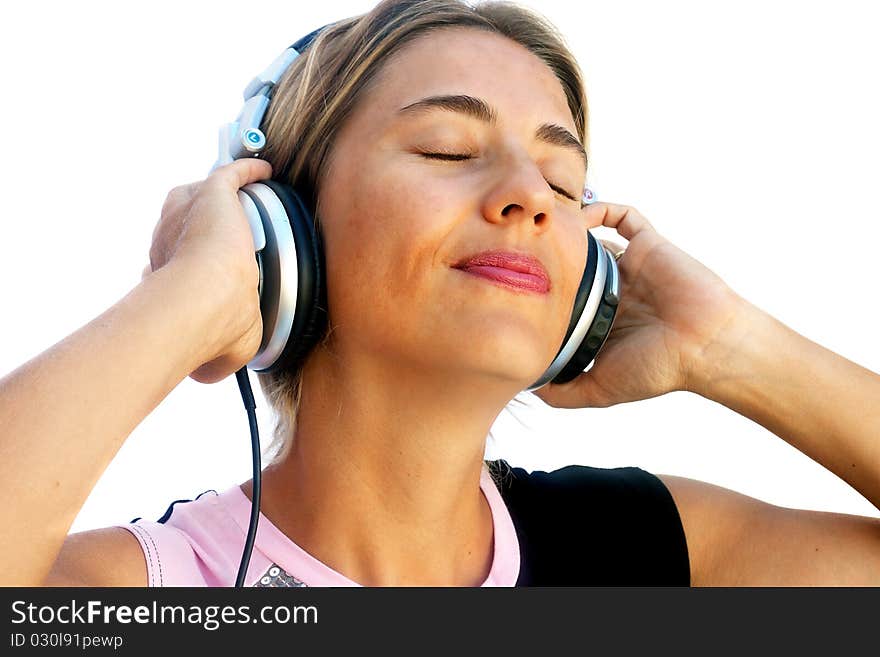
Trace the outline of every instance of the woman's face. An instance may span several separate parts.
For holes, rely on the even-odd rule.
[[[436,371],[467,371],[516,382],[522,390],[541,375],[558,351],[570,318],[575,294],[586,261],[586,228],[579,204],[585,176],[585,158],[576,145],[553,143],[535,133],[547,123],[577,134],[561,84],[547,66],[524,47],[501,36],[471,28],[446,29],[415,39],[388,61],[339,132],[320,186],[320,211],[326,254],[329,316],[336,345]],[[550,290],[545,294],[516,292],[453,267],[465,257],[491,248],[526,252],[540,259],[550,278]],[[494,122],[465,111],[437,107],[403,108],[434,96],[469,96],[482,101],[495,116]],[[467,154],[468,159],[436,159],[423,153]]]

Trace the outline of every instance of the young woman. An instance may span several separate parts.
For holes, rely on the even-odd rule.
[[[880,584],[880,521],[873,518],[780,508],[707,483],[630,468],[603,470],[578,465],[543,474],[483,461],[487,432],[503,407],[544,372],[563,339],[587,254],[586,229],[605,225],[629,242],[619,262],[623,297],[613,331],[590,371],[565,384],[549,383],[534,393],[554,407],[608,406],[683,390],[695,392],[758,422],[838,475],[880,508],[879,376],[801,337],[739,296],[709,270],[662,237],[637,210],[612,203],[581,204],[586,168],[587,108],[578,67],[551,27],[524,10],[503,3],[470,7],[454,0],[385,1],[368,14],[327,27],[280,80],[264,123],[267,145],[262,159],[242,159],[216,169],[207,179],[171,190],[156,229],[143,282],[104,314],[0,381],[3,492],[17,503],[2,508],[2,583],[24,585],[231,585],[245,539],[251,482],[174,505],[162,520],[66,535],[92,488],[133,428],[187,375],[205,384],[220,381],[252,360],[262,336],[254,242],[236,190],[270,176],[303,190],[317,214],[326,260],[327,322],[318,341],[296,367],[258,377],[277,418],[278,455],[264,470],[261,520],[247,585],[453,585],[678,584],[707,585]],[[545,272],[545,289],[525,293],[468,272],[467,259],[490,250],[534,258]]]

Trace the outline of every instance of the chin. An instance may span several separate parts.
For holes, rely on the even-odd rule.
[[[497,353],[484,353],[482,358],[473,363],[473,370],[479,370],[487,376],[505,382],[510,382],[511,386],[521,391],[536,381],[544,372],[549,364],[549,360],[545,363],[535,358],[535,351],[522,350],[520,354],[516,349],[507,352]]]

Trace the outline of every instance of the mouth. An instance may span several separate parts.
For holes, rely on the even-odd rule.
[[[529,254],[506,251],[485,251],[469,257],[453,267],[470,275],[513,291],[546,294],[550,289],[550,279],[540,260]]]

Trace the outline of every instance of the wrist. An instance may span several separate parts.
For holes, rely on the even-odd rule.
[[[186,260],[174,260],[155,273],[160,275],[156,283],[167,287],[165,295],[169,303],[177,304],[185,318],[189,332],[181,336],[192,336],[192,348],[189,355],[188,374],[225,353],[229,347],[249,329],[255,312],[259,318],[259,299],[256,289],[246,290],[245,277],[232,276],[229,272],[219,271],[215,265]]]
[[[686,389],[709,399],[726,405],[732,395],[741,390],[744,384],[753,378],[762,364],[767,362],[774,348],[775,320],[762,310],[737,295],[727,319],[710,342],[701,348],[690,360],[686,378]]]

